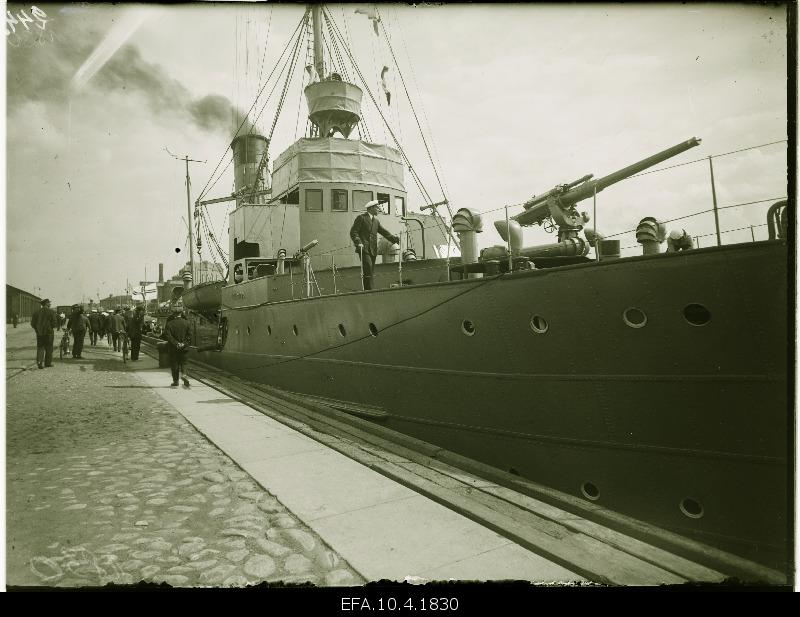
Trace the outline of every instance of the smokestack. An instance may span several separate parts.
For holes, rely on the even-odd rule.
[[[266,176],[266,168],[262,169],[258,177],[255,176],[262,158],[268,148],[269,142],[265,137],[254,133],[249,133],[237,136],[231,143],[233,153],[235,190],[237,193],[243,189],[257,190],[269,188],[270,184]],[[266,196],[258,196],[254,203],[266,203]]]
[[[164,266],[163,263],[159,263],[159,273],[158,282],[163,284],[164,280],[163,270]]]

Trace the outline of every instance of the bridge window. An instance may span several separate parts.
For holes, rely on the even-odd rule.
[[[281,197],[279,201],[282,204],[295,204],[295,205],[299,204],[299,189],[295,189]]]
[[[380,209],[382,213],[387,214],[391,214],[391,203],[389,194],[377,193],[377,199],[380,203]]]
[[[365,211],[365,204],[373,200],[373,191],[353,190],[353,211]]]
[[[348,190],[333,189],[331,192],[332,199],[331,204],[331,210],[333,211],[348,212]]]
[[[394,201],[395,205],[395,213],[405,217],[407,215],[406,210],[405,201],[404,197],[396,196]]]
[[[318,189],[307,189],[305,192],[305,210],[308,211],[318,212],[323,210],[322,190]]]

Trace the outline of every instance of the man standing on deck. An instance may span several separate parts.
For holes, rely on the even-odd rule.
[[[36,333],[37,339],[37,365],[40,370],[47,367],[52,367],[52,360],[54,333],[54,328],[59,327],[59,320],[57,314],[50,307],[50,299],[45,299],[41,301],[41,308],[36,310],[32,315],[30,323]]]
[[[164,328],[164,337],[167,340],[173,381],[171,387],[178,387],[178,378],[182,374],[183,385],[187,388],[191,385],[186,375],[185,368],[186,357],[188,354],[188,348],[191,338],[191,332],[189,323],[183,316],[182,312],[176,311],[173,318],[168,321]]]
[[[362,264],[364,290],[369,290],[373,288],[373,272],[377,254],[377,234],[379,233],[385,238],[394,244],[399,244],[399,238],[382,227],[377,218],[380,207],[380,201],[374,200],[366,204],[367,212],[358,216],[351,227],[350,236],[356,247],[356,253],[360,255]]]

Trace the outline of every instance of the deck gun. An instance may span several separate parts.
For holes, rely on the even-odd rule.
[[[585,219],[575,208],[575,204],[590,197],[608,187],[700,144],[701,140],[695,137],[598,179],[593,179],[592,173],[570,183],[559,185],[540,195],[533,197],[524,204],[525,211],[510,218],[523,226],[543,223],[549,216],[559,228],[559,240],[576,235],[582,229]]]

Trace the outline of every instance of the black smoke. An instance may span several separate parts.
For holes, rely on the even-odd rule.
[[[9,117],[26,102],[41,102],[59,113],[65,104],[71,90],[73,77],[103,38],[113,22],[114,10],[101,8],[91,10],[92,20],[86,20],[86,13],[57,12],[49,25],[54,40],[41,44],[15,47],[7,44],[7,112]],[[127,44],[122,46],[74,97],[98,95],[122,91],[142,97],[149,109],[167,122],[190,122],[202,130],[230,135],[242,122],[244,115],[226,96],[211,94],[197,98],[177,79],[168,74],[161,65],[146,61],[134,45]],[[239,133],[249,131],[253,125],[247,120]]]

